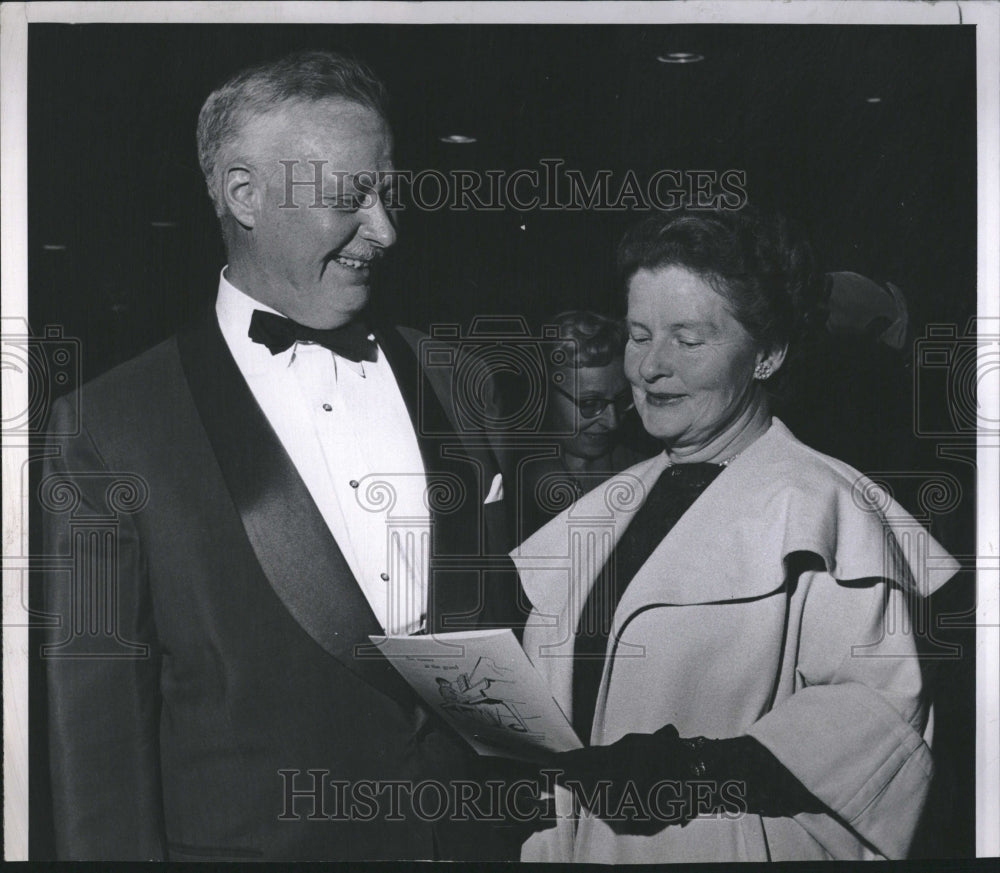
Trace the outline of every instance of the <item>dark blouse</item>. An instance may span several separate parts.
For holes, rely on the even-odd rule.
[[[576,629],[574,652],[573,697],[573,725],[579,737],[586,743],[590,735],[601,677],[603,672],[608,637],[615,608],[628,585],[662,540],[707,487],[725,468],[721,464],[696,463],[673,465],[664,470],[610,555],[589,594]]]

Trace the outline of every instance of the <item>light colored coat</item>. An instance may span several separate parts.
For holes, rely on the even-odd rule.
[[[928,718],[910,618],[910,605],[940,586],[957,571],[957,563],[888,495],[851,467],[805,447],[776,418],[768,431],[725,469],[682,517],[627,586],[615,613],[590,742],[606,746],[629,732],[650,733],[671,722],[684,737],[722,738],[750,734],[764,745],[835,815],[801,814],[787,818],[701,816],[683,828],[669,825],[653,836],[616,835],[605,822],[585,812],[575,820],[569,793],[558,788],[559,826],[534,835],[523,847],[522,860],[626,863],[905,857],[921,812],[933,768],[925,735]],[[533,609],[523,644],[568,717],[572,717],[573,633],[586,596],[606,558],[668,462],[662,453],[607,481],[549,523],[512,554]]]

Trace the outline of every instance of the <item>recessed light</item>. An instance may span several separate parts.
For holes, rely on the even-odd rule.
[[[42,249],[45,251],[55,252],[58,251],[65,251],[68,247],[64,244],[43,244]]]
[[[876,104],[882,102],[882,98],[877,96],[873,96],[866,98],[866,102],[872,104]]]
[[[451,144],[472,144],[477,142],[477,138],[459,134],[452,134],[440,137],[440,142]]]
[[[659,63],[680,64],[687,64],[700,62],[704,60],[704,56],[700,53],[688,52],[670,52],[656,56]]]
[[[151,226],[155,228],[172,228],[177,227],[178,222],[172,221],[162,221],[152,221]]]

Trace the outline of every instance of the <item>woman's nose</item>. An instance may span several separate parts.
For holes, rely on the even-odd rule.
[[[651,345],[641,361],[638,370],[640,376],[647,382],[651,382],[662,376],[670,376],[673,372],[672,360],[666,344],[661,343],[656,345]]]

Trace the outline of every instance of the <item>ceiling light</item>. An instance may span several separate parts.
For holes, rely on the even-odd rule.
[[[155,228],[172,228],[177,227],[177,222],[173,221],[152,221],[151,226]]]
[[[477,142],[477,138],[459,134],[452,134],[440,137],[440,142],[451,144],[472,144]]]
[[[657,60],[662,63],[677,64],[686,64],[695,63],[705,60],[702,54],[691,52],[670,52],[656,56]]]
[[[58,251],[65,251],[67,248],[67,246],[63,244],[43,244],[42,249],[45,251],[55,252]]]
[[[877,96],[873,96],[866,98],[866,102],[872,104],[876,104],[882,102],[882,98]]]

